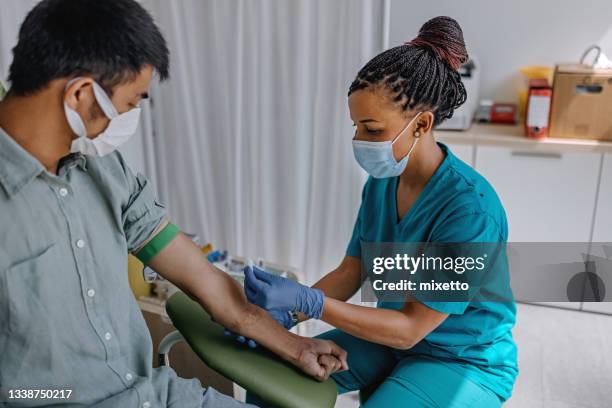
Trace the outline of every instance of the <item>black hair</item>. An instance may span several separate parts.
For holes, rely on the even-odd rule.
[[[135,0],[41,0],[27,15],[20,28],[17,45],[13,49],[13,59],[10,69],[11,92],[22,96],[41,90],[53,79],[86,75],[94,78],[109,94],[115,85],[132,79],[147,65],[151,65],[163,81],[169,76],[169,53],[165,40],[148,12]]]
[[[434,126],[453,116],[453,111],[465,102],[467,95],[458,70],[468,59],[462,31],[458,23],[450,17],[436,17],[425,23],[414,40],[383,52],[372,59],[361,69],[350,87],[348,95],[358,90],[383,85],[389,91],[393,101],[404,110],[419,108],[433,111],[435,117]]]

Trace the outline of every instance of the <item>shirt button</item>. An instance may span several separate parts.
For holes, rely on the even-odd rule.
[[[111,339],[112,337],[111,333],[107,332],[106,332],[104,336],[107,341]]]
[[[91,298],[95,296],[95,290],[93,289],[89,289],[87,292],[87,296]]]
[[[60,188],[59,191],[60,196],[63,197],[67,196],[68,194],[68,190],[65,188]]]
[[[81,239],[80,239],[76,242],[76,246],[79,248],[84,248],[85,246],[85,241]]]
[[[151,403],[149,401],[145,401],[142,405],[142,408],[149,408],[151,407]]]
[[[133,377],[132,374],[128,372],[125,377],[127,381],[131,381]]]

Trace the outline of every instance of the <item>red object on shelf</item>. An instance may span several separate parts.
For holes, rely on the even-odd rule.
[[[546,79],[531,79],[529,82],[529,88],[527,101],[527,105],[525,111],[525,135],[529,138],[540,139],[548,136],[549,131],[550,110],[552,97],[552,89]]]
[[[515,124],[516,120],[517,108],[515,104],[507,103],[494,103],[491,108],[491,123],[508,124]]]

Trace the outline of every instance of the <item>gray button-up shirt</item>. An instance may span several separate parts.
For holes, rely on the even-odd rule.
[[[0,128],[0,406],[18,405],[20,400],[7,400],[9,390],[40,389],[73,390],[69,399],[39,399],[27,402],[27,406],[67,405],[78,404],[100,407],[201,407],[204,391],[198,380],[180,379],[171,368],[152,369],[152,342],[146,324],[129,287],[127,272],[127,254],[147,239],[165,217],[165,209],[157,203],[153,189],[144,177],[134,175],[117,152],[101,158],[72,154],[62,160],[57,176],[48,171]]]

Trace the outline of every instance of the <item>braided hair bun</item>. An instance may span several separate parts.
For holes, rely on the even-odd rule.
[[[431,19],[422,26],[417,37],[411,41],[383,52],[372,59],[361,69],[349,89],[349,96],[356,91],[372,87],[385,87],[393,101],[404,110],[419,108],[419,110],[431,110],[434,114],[434,126],[452,117],[454,111],[465,102],[467,95],[458,70],[468,59],[462,31],[458,23],[453,18],[441,16]]]
[[[427,21],[421,28],[417,37],[408,43],[410,45],[428,48],[449,65],[453,70],[457,70],[468,60],[468,56],[463,37],[463,33],[457,21],[449,17],[441,16]]]

